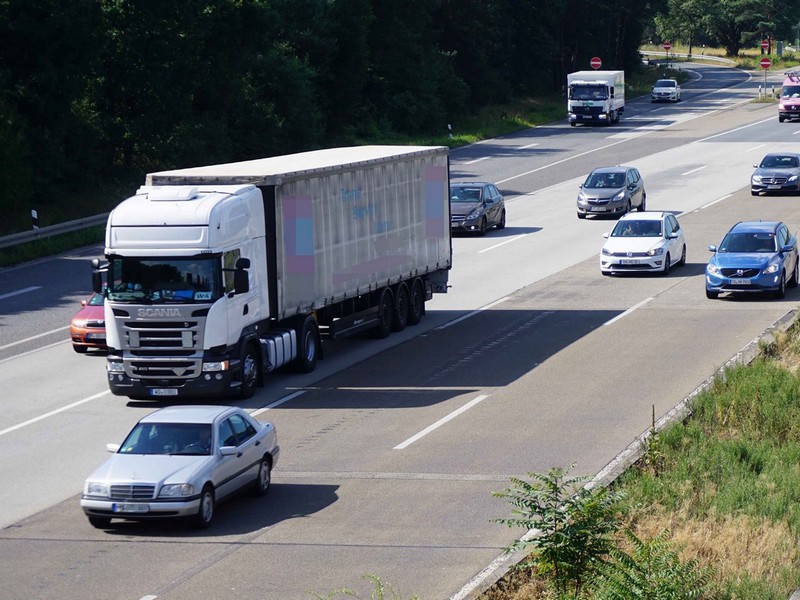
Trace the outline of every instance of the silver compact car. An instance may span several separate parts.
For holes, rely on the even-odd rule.
[[[800,193],[800,154],[794,153],[771,153],[764,156],[760,163],[754,166],[755,170],[751,176],[751,195],[756,196],[762,194],[785,192]]]
[[[264,495],[269,490],[272,470],[277,462],[280,451],[273,423],[258,421],[240,408],[224,406],[174,406],[155,411],[139,421],[121,444],[108,444],[106,449],[114,454],[87,478],[79,503],[92,526],[99,528],[108,527],[112,519],[142,520],[157,518],[188,517],[199,527],[208,527],[214,517],[216,504],[243,488],[250,487],[256,495]]]
[[[450,185],[451,232],[485,234],[489,228],[495,227],[499,230],[504,229],[506,224],[506,214],[504,198],[495,185],[487,182],[457,182]]]
[[[579,187],[580,191],[577,200],[577,215],[579,219],[583,219],[588,215],[620,215],[628,213],[633,207],[641,211],[646,210],[646,193],[643,179],[637,168],[626,166],[617,166],[615,167],[604,167],[593,170]]]

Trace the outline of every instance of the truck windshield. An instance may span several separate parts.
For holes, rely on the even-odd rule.
[[[572,86],[571,93],[571,98],[575,100],[605,100],[608,96],[606,86],[602,85],[584,85],[586,84],[579,85],[577,84]]]
[[[109,300],[119,302],[160,304],[161,303],[214,303],[222,294],[221,262],[219,256],[203,256],[184,258],[145,258],[113,257],[109,258],[107,294]]]
[[[800,98],[800,85],[784,85],[781,90],[781,98]]]

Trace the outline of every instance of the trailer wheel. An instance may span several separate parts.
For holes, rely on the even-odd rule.
[[[409,293],[407,285],[404,283],[400,283],[396,290],[392,328],[393,331],[402,331],[406,326],[408,322],[409,310]]]
[[[239,389],[239,397],[243,399],[251,398],[255,393],[260,376],[259,358],[252,343],[247,343],[244,349],[241,360],[241,373],[240,375],[241,385]]]
[[[421,279],[417,278],[412,282],[409,300],[408,320],[407,325],[417,325],[421,320],[424,313],[425,293]]]
[[[306,373],[312,372],[315,368],[319,357],[320,345],[318,325],[315,318],[309,315],[305,317],[297,328],[298,340],[298,355],[295,362],[297,372]]]
[[[378,306],[378,320],[377,325],[372,329],[374,338],[382,339],[388,337],[391,333],[394,316],[394,303],[391,290],[386,287],[382,292]]]

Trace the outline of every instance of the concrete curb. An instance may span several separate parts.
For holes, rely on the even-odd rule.
[[[696,396],[713,385],[716,378],[724,374],[727,368],[742,364],[749,364],[759,355],[762,342],[768,344],[775,340],[775,332],[786,332],[796,319],[797,310],[793,308],[748,344],[667,413],[655,422],[655,432],[660,431],[669,424],[681,421],[691,414],[691,405]],[[449,600],[476,600],[482,593],[490,588],[514,566],[527,557],[528,552],[520,551],[512,554],[504,553],[497,557],[454,595]],[[586,484],[587,488],[609,485],[615,480],[628,468],[639,460],[642,456],[651,432],[649,427],[633,441]],[[526,541],[538,535],[536,530],[530,530],[519,539]],[[789,600],[800,600],[800,588],[792,594]]]

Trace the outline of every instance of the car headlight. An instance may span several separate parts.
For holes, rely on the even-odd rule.
[[[472,220],[476,219],[480,217],[484,209],[480,208],[475,208],[466,218],[466,220]]]
[[[187,483],[183,483],[181,484],[168,484],[163,486],[160,491],[159,497],[182,497],[194,495],[194,485]]]
[[[604,248],[601,249],[601,254],[607,256],[612,256],[613,254],[612,252],[604,247]]]
[[[109,489],[108,485],[104,483],[98,482],[86,481],[84,491],[85,495],[98,496],[109,497]]]
[[[78,328],[86,328],[87,322],[86,320],[72,320],[71,323],[72,326]]]
[[[789,176],[788,182],[792,183],[797,181],[798,179],[798,175],[794,175],[790,177]]]
[[[777,263],[771,263],[763,270],[763,274],[771,274],[776,272],[780,269],[780,265]]]
[[[779,103],[779,110],[785,110],[785,105],[784,107],[783,103]]]
[[[706,268],[707,273],[717,276],[721,276],[721,273],[718,267],[714,264],[709,263]]]
[[[753,175],[751,179],[753,183],[758,183],[759,185],[762,181],[762,177],[759,175]]]
[[[581,202],[585,202],[587,201],[587,197],[582,193],[579,193],[578,197],[578,201]]]
[[[647,255],[650,256],[661,256],[664,252],[664,248],[662,247],[656,247],[658,248],[654,248],[647,251]]]
[[[218,361],[204,362],[202,366],[202,372],[216,372],[225,371],[229,370],[230,366],[230,362],[226,360],[222,361]]]
[[[612,199],[612,201],[620,201],[624,199],[625,195],[624,191],[619,191]]]

